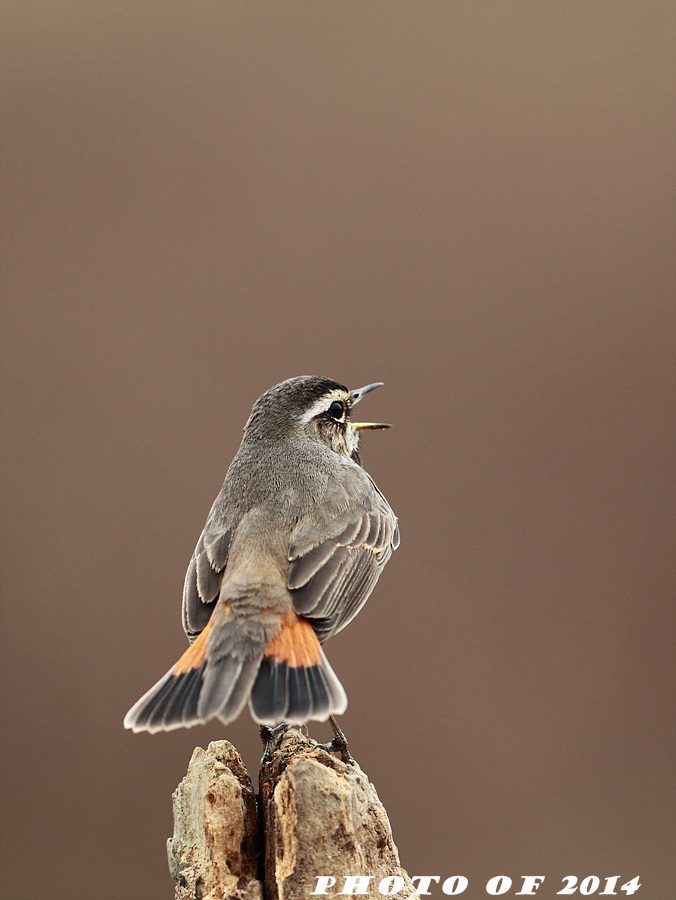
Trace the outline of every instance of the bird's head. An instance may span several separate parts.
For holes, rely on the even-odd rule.
[[[265,392],[256,402],[245,428],[245,434],[252,440],[263,438],[289,438],[293,436],[305,435],[311,440],[321,441],[336,453],[359,461],[358,451],[359,435],[362,430],[389,428],[389,424],[368,422],[353,422],[351,418],[352,409],[364,395],[382,384],[378,382],[353,390],[323,376],[300,376],[284,381]]]

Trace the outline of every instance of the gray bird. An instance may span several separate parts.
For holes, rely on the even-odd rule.
[[[360,430],[387,428],[386,424],[350,422],[351,408],[380,382],[351,391],[335,381],[319,376],[298,376],[274,386],[258,399],[245,426],[243,439],[210,512],[186,573],[181,620],[191,644],[175,665],[129,711],[123,724],[132,730],[154,732],[205,723],[214,717],[227,724],[236,718],[248,701],[253,720],[266,726],[329,719],[344,712],[348,699],[320,646],[349,623],[365,603],[399,539],[397,520],[390,506],[360,462],[358,447]]]

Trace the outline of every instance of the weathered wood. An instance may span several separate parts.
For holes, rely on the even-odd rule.
[[[399,900],[417,896],[408,875],[401,867],[385,809],[364,772],[355,764],[345,763],[327,752],[293,726],[277,738],[270,760],[259,770],[260,788],[257,807],[251,783],[236,750],[227,741],[213,742],[206,751],[195,749],[187,775],[174,795],[175,836],[168,843],[170,869],[176,883],[176,900],[306,900],[317,885],[317,876],[332,876],[337,880],[328,895],[338,894],[348,876],[370,876],[368,896],[379,897],[378,886],[383,879],[397,875],[404,882],[395,896]]]
[[[198,747],[193,753],[186,776],[173,794],[174,834],[167,843],[170,872],[176,883],[175,900],[263,900],[262,882],[258,879],[258,818],[255,793],[248,774],[236,749],[227,740],[209,743],[206,751]]]
[[[346,876],[372,876],[369,886],[369,895],[378,897],[378,883],[389,876],[401,876],[405,886],[395,895],[400,900],[416,895],[414,886],[401,866],[386,812],[368,778],[358,765],[343,762],[319,747],[295,728],[288,728],[275,748],[271,761],[262,766],[260,780],[260,802],[265,832],[265,900],[305,900],[317,886],[317,876],[332,875],[337,881],[331,895],[341,890]]]

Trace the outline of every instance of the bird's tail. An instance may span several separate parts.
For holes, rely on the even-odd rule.
[[[212,619],[174,666],[128,712],[124,721],[125,727],[135,731],[147,731],[151,733],[202,724],[215,717],[226,724],[237,718],[248,700],[253,718],[260,723],[269,725],[327,719],[329,715],[339,715],[345,711],[347,700],[344,690],[325,656],[309,621],[289,611],[276,635],[255,658],[238,658],[230,654],[213,659],[207,653]]]
[[[344,690],[325,656],[310,621],[289,610],[278,633],[265,649],[251,692],[250,701],[251,712],[256,721],[269,725],[275,725],[282,722],[301,723],[311,719],[326,720],[329,715],[341,715],[347,707],[347,698]]]

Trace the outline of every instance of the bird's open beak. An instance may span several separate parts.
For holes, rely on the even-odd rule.
[[[376,388],[384,384],[381,382],[376,382],[357,389],[350,391],[353,405],[359,402],[364,395]]]
[[[365,394],[378,387],[384,384],[381,382],[376,382],[355,390],[351,390],[352,406],[360,401]],[[351,427],[355,429],[370,429],[374,430],[392,427],[388,424],[382,423],[354,422],[350,422]]]

